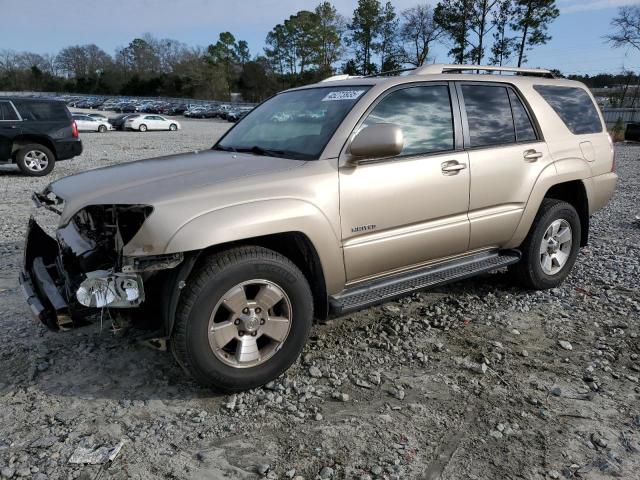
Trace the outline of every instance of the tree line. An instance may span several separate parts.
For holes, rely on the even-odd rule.
[[[436,44],[446,47],[451,62],[522,66],[527,60],[527,52],[549,41],[548,25],[560,15],[555,0],[441,0],[433,7],[425,3],[398,12],[391,1],[359,0],[350,19],[341,15],[329,1],[323,1],[315,9],[299,11],[272,28],[267,34],[263,51],[252,54],[246,41],[237,38],[230,32],[221,32],[216,42],[204,47],[192,47],[174,39],[159,39],[149,34],[134,39],[111,55],[94,44],[69,46],[54,55],[0,50],[0,90],[29,90],[131,95],[153,95],[210,99],[230,99],[232,92],[239,92],[246,101],[259,101],[279,90],[316,81],[335,73],[369,75],[422,65],[432,60],[432,49]]]

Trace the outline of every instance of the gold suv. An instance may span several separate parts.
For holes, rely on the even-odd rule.
[[[436,285],[507,267],[525,288],[542,289],[558,286],[569,274],[581,246],[587,245],[590,215],[606,205],[616,186],[613,147],[591,93],[581,83],[553,78],[549,71],[458,65],[428,65],[403,75],[367,78],[341,76],[316,84],[279,93],[260,105],[226,133],[211,150],[128,163],[63,178],[33,196],[36,204],[59,214],[55,239],[30,219],[21,284],[34,314],[51,329],[64,330],[98,318],[159,319],[153,336],[168,343],[180,365],[200,383],[228,391],[256,387],[278,376],[296,360],[307,338],[313,319],[341,314]]]

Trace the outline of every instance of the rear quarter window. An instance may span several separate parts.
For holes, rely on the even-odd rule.
[[[576,87],[557,86],[549,85],[534,85],[534,89],[539,93],[558,115],[573,134],[585,134],[598,133],[602,132],[603,128],[597,109],[591,98],[584,89]]]
[[[63,103],[54,101],[50,102],[15,101],[14,104],[20,113],[21,117],[26,120],[37,121],[64,121],[69,120],[70,116],[67,108]]]

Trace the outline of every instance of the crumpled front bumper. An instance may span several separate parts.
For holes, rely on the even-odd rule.
[[[65,329],[73,327],[73,321],[70,313],[69,306],[64,294],[64,282],[59,273],[56,264],[58,256],[58,243],[42,229],[32,217],[29,221],[24,250],[23,270],[20,274],[19,281],[26,300],[35,317],[50,329],[55,330]]]

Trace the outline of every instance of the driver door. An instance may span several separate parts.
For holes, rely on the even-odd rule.
[[[466,252],[469,245],[469,224],[468,215],[470,180],[468,154],[463,150],[458,109],[455,91],[447,82],[403,85],[386,93],[374,105],[356,131],[374,123],[392,123],[403,129],[404,149],[398,157],[359,161],[356,166],[340,162],[340,206],[344,259],[348,284],[418,266],[429,261]]]

